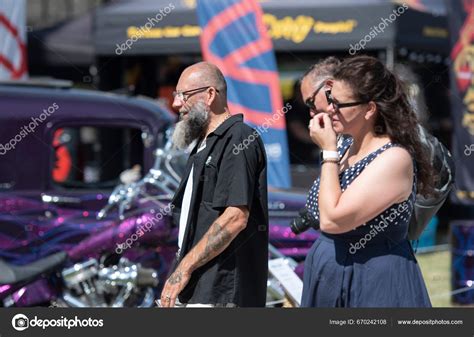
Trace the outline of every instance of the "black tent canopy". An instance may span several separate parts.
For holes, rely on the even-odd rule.
[[[355,1],[347,0],[261,0],[261,5],[264,12],[264,19],[276,51],[335,51],[348,50],[365,38],[365,49],[372,50],[399,47],[430,52],[448,52],[448,38],[447,23],[440,0],[424,0],[437,5],[436,14],[406,8],[402,5],[386,0]],[[184,0],[172,2],[168,0],[129,0],[112,4],[96,11],[94,43],[97,55],[157,55],[181,53],[200,53],[199,35],[200,31],[195,10],[195,0]]]
[[[93,41],[92,24],[94,16],[91,12],[76,18],[61,22],[51,27],[39,30],[33,30],[28,33],[28,46],[30,65],[41,67],[50,66],[54,67],[69,66],[79,66],[88,67],[93,63],[95,58]]]

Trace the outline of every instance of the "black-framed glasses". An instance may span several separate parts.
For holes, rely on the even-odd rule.
[[[208,89],[212,87],[213,86],[203,86],[205,87],[201,87],[184,91],[173,91],[173,98],[177,98],[182,101],[185,102],[189,99],[189,97],[195,94]],[[217,93],[218,92],[219,94],[219,91],[216,87],[215,89]]]
[[[353,102],[341,103],[336,100],[332,95],[330,90],[325,91],[325,92],[328,105],[333,105],[336,111],[346,107],[351,107],[359,105],[368,103],[368,101],[361,101]]]
[[[305,101],[305,105],[311,110],[316,111],[316,107],[314,102],[316,96],[323,87],[325,86],[326,82],[327,81],[322,81],[321,83],[316,89],[311,96],[311,97],[306,100]]]

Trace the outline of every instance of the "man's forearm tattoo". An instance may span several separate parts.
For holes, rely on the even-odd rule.
[[[173,285],[180,283],[182,279],[182,274],[180,270],[176,271],[171,275],[169,279],[169,283]]]
[[[211,234],[208,239],[205,250],[204,254],[208,255],[220,250],[226,246],[232,239],[232,237],[228,230],[220,225],[217,222],[212,225]]]
[[[201,266],[207,263],[213,258],[220,253],[220,251],[228,245],[232,240],[232,235],[227,229],[216,222],[212,226],[209,232],[205,248],[203,252],[199,256],[198,261],[198,265]]]

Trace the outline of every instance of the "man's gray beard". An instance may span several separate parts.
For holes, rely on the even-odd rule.
[[[187,148],[193,141],[197,139],[204,134],[205,130],[208,125],[209,121],[209,112],[208,108],[203,101],[199,101],[190,108],[188,115],[187,120],[182,120],[177,123],[174,130],[172,138],[173,143],[177,148],[182,150]]]

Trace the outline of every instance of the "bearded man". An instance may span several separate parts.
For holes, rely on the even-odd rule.
[[[174,222],[179,228],[178,250],[176,266],[166,282],[161,295],[161,306],[173,307],[178,299],[187,307],[259,307],[265,305],[268,270],[268,218],[266,160],[264,145],[257,132],[243,123],[243,114],[231,115],[227,104],[227,86],[223,74],[216,66],[206,62],[200,62],[185,69],[181,75],[174,93],[173,107],[179,111],[181,120],[177,123],[173,136],[174,145],[184,149],[194,142],[196,144],[190,154],[182,181],[172,201]]]

